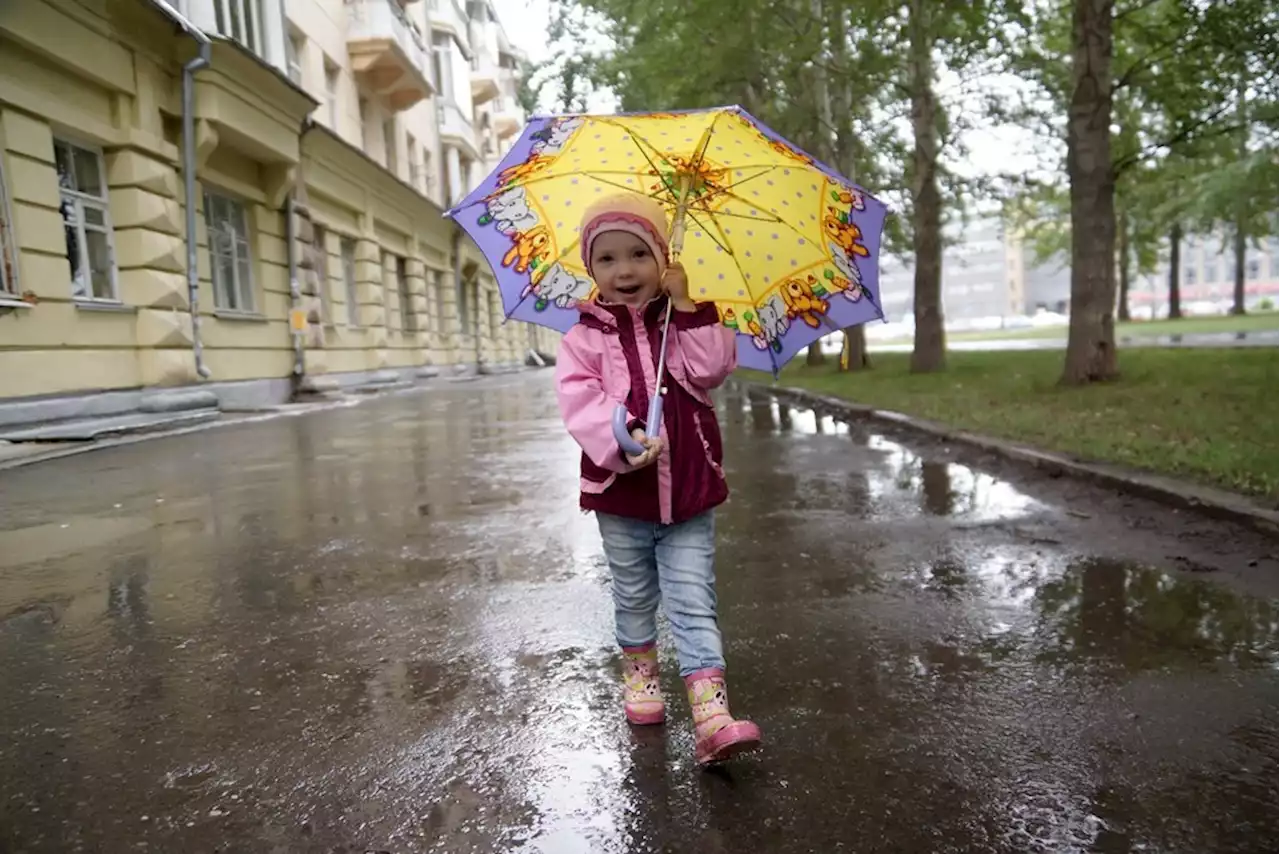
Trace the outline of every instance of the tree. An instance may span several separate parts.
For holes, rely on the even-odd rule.
[[[1062,382],[1076,384],[1115,377],[1117,370],[1112,309],[1115,302],[1114,277],[1115,238],[1114,173],[1111,155],[1113,0],[1074,0],[1072,67],[1072,89],[1067,128],[1067,160],[1071,205],[1071,304],[1067,351]]]

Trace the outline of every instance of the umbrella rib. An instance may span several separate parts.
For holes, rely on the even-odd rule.
[[[659,172],[658,167],[645,148],[646,144],[667,166],[674,168],[674,165],[664,152],[643,136],[624,124],[607,118],[600,119],[602,124],[611,125],[625,131],[626,135],[631,139],[654,171]]]
[[[689,209],[686,213],[725,253],[732,255],[731,250],[719,240],[711,232],[693,210]],[[712,215],[712,221],[714,224],[714,215]]]
[[[757,167],[751,166],[746,166],[742,167],[735,167],[731,171],[743,171],[749,168],[760,168],[760,171],[739,181],[733,182],[730,186],[737,188],[742,186],[767,174],[772,171],[777,170],[778,166]],[[702,197],[699,201],[708,202],[723,194],[728,193],[728,187],[718,188]]]
[[[826,252],[824,247],[815,243],[799,228],[792,223],[775,212],[757,204],[753,204],[731,192],[725,192],[731,198],[758,210],[765,210],[777,218],[773,220],[757,220],[777,223],[783,225],[791,230],[807,244],[821,251]],[[726,216],[742,216],[725,212]],[[754,219],[751,217],[741,217],[747,219]]]

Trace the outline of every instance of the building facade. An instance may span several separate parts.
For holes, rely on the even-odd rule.
[[[981,319],[1004,317],[1022,313],[1024,273],[1022,254],[1005,240],[1005,228],[997,218],[986,218],[945,228],[941,283],[943,315],[950,327]],[[886,319],[897,322],[909,319],[913,311],[914,265],[909,261],[885,257],[881,262],[881,292]]]
[[[1070,306],[1070,264],[1064,254],[1038,261],[1034,249],[995,219],[979,219],[962,228],[948,229],[943,256],[942,289],[943,312],[949,327],[963,329],[973,325],[995,326],[997,320],[1034,315],[1041,310],[1068,315]],[[1235,271],[1228,229],[1215,234],[1186,236],[1180,249],[1180,296],[1184,313],[1225,313],[1232,305]],[[1274,308],[1280,289],[1280,248],[1275,235],[1248,244],[1245,257],[1246,305],[1250,310],[1269,304]],[[1157,268],[1149,275],[1135,276],[1129,295],[1129,310],[1134,318],[1160,318],[1168,316],[1169,250],[1163,246]],[[914,269],[910,262],[888,257],[881,261],[881,289],[886,318],[895,322],[910,317],[913,305]]]
[[[444,0],[98,0],[29,0],[0,7],[0,402],[109,391],[201,385],[227,397],[286,398],[301,391],[401,380],[458,368],[488,370],[522,363],[528,350],[555,351],[555,333],[504,320],[495,282],[479,252],[442,212],[477,184],[517,135],[525,120],[515,103],[518,61],[489,2]],[[202,49],[208,61],[191,75],[196,277],[187,276],[183,69],[198,65]]]

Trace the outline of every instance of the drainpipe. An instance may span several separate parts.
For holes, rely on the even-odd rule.
[[[181,99],[183,136],[182,160],[185,194],[186,269],[189,304],[192,326],[193,352],[197,376],[207,380],[212,374],[204,362],[199,312],[196,205],[195,200],[195,182],[194,78],[195,72],[210,65],[211,45],[209,38],[196,26],[164,0],[152,0],[153,4],[172,20],[182,30],[198,44],[198,55],[183,66]]]
[[[286,221],[286,240],[291,302],[291,308],[296,311],[302,309],[302,298],[298,275],[298,264],[296,242],[295,209],[295,190],[290,190],[286,200],[284,213]],[[293,372],[295,391],[305,376],[304,332],[294,329],[292,333],[294,350],[294,359]]]

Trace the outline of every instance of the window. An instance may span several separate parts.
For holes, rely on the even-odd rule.
[[[286,59],[289,79],[299,86],[303,86],[304,81],[301,57],[305,47],[305,40],[302,36],[290,31],[286,39]]]
[[[417,318],[413,308],[407,276],[405,258],[396,256],[395,261],[395,272],[400,311],[401,326],[402,332],[411,333],[417,331]]]
[[[71,274],[73,296],[79,300],[117,300],[116,274],[113,256],[113,238],[107,202],[104,163],[100,152],[55,139],[55,158],[61,196],[60,208],[63,217],[67,257]]]
[[[446,275],[443,271],[433,271],[433,276],[435,295],[435,319],[434,330],[442,334],[445,330],[446,297],[445,290],[447,286]]]
[[[338,98],[339,68],[326,57],[325,62],[326,101],[329,126],[331,130],[338,131]]]
[[[214,0],[216,25],[219,33],[240,43],[256,54],[262,56],[263,52],[261,0]]]
[[[409,170],[409,182],[416,189],[421,190],[421,173],[420,150],[416,140],[411,134],[406,134],[406,151]]]
[[[13,234],[11,210],[8,203],[8,197],[2,161],[0,161],[0,296],[16,296],[18,292],[17,278],[18,279],[16,242]]]
[[[442,32],[432,32],[432,52],[434,80],[443,102],[450,104],[454,103],[454,98],[452,82],[452,35]]]
[[[413,310],[413,297],[408,288],[408,274],[402,257],[396,256],[396,288],[399,293],[399,302],[401,302],[401,332],[417,332],[417,315]]]
[[[227,311],[248,313],[255,311],[251,254],[247,233],[247,215],[243,204],[236,200],[207,191],[204,196],[206,225],[208,229],[215,307]]]
[[[1260,275],[1260,264],[1258,259],[1254,258],[1246,261],[1246,281],[1253,281],[1259,279]]]
[[[340,251],[345,289],[347,314],[347,325],[352,328],[359,328],[359,297],[356,276],[356,241],[349,237],[342,237],[340,241]]]
[[[358,102],[358,107],[361,136],[361,145],[363,150],[368,152],[369,148],[368,141],[368,120],[369,108],[367,99],[363,97],[359,97]]]
[[[1192,285],[1196,284],[1197,275],[1196,277],[1197,270],[1193,267],[1188,267],[1184,269],[1184,284],[1188,285]]]
[[[471,335],[473,331],[470,326],[470,318],[471,310],[470,306],[471,296],[474,292],[475,286],[474,278],[475,274],[474,270],[469,273],[465,273],[457,294],[459,326],[462,335]]]
[[[329,300],[328,260],[327,237],[325,229],[321,225],[313,223],[313,262],[315,266],[317,294],[320,300],[321,314],[324,324],[332,324],[332,318]]]
[[[384,161],[387,169],[394,175],[399,175],[397,152],[396,124],[394,118],[383,122]]]

